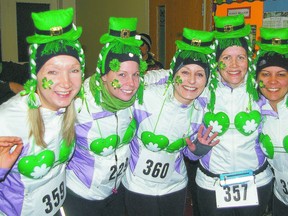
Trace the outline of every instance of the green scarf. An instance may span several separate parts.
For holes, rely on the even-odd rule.
[[[116,112],[123,109],[127,108],[133,105],[136,99],[136,94],[128,101],[124,101],[110,95],[110,94],[107,89],[104,85],[102,79],[100,78],[99,80],[100,84],[102,100],[100,106],[104,109],[111,112]],[[94,97],[95,101],[97,101],[97,96],[98,88],[96,84],[96,74],[95,74],[90,78],[89,87],[90,85],[90,90]]]

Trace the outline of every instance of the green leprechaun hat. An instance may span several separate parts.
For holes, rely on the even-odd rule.
[[[260,33],[261,41],[258,41],[257,44],[260,48],[263,51],[276,52],[280,54],[287,54],[288,52],[288,28],[267,28],[261,27],[260,29]]]
[[[124,44],[126,44],[132,46],[136,46],[140,47],[142,43],[141,38],[136,33],[137,22],[138,22],[137,18],[130,18],[114,17],[110,17],[109,22],[109,32],[101,36],[100,41],[101,44],[104,44],[112,42],[118,41]]]
[[[29,36],[27,38],[27,42],[31,44],[33,43],[40,44],[46,43],[57,40],[64,40],[75,41],[81,36],[82,32],[82,27],[77,27],[73,23],[73,8],[69,8],[65,9],[55,10],[45,12],[35,13],[31,14],[34,23],[35,29],[35,35]]]
[[[257,86],[255,78],[255,66],[253,63],[253,48],[250,39],[251,26],[249,24],[245,24],[244,14],[240,14],[235,16],[214,16],[215,28],[214,34],[215,38],[216,61],[218,61],[223,51],[227,48],[231,46],[241,46],[246,50],[248,58],[248,75],[247,79],[246,90],[249,95],[249,102],[248,106],[250,110],[252,105],[252,100],[257,101],[259,98],[257,91]],[[210,108],[209,111],[213,112],[216,99],[211,98],[209,105]],[[217,86],[218,85],[214,85],[210,90],[211,94],[216,90]],[[222,67],[219,64],[218,67]]]
[[[215,38],[219,39],[223,38],[227,39],[228,38],[237,38],[244,37],[249,35],[251,31],[251,27],[249,24],[245,24],[244,19],[244,15],[242,14],[238,14],[240,15],[232,16],[224,16],[222,17],[218,16],[214,16],[215,28]]]
[[[80,62],[82,75],[82,81],[84,80],[85,62],[85,57],[84,52],[80,43],[78,40],[82,33],[82,27],[75,28],[77,27],[72,23],[73,19],[73,8],[68,8],[66,9],[54,10],[36,13],[33,12],[31,16],[35,27],[35,34],[26,38],[27,41],[30,45],[29,49],[30,59],[30,65],[31,79],[26,82],[24,88],[20,95],[28,95],[28,100],[27,102],[30,109],[35,109],[39,107],[40,103],[36,96],[37,80],[37,73],[46,61],[50,58],[57,55],[64,54],[71,55],[77,58]],[[78,96],[84,100],[84,88],[82,86]]]
[[[205,69],[206,76],[208,82],[209,74],[216,74],[217,63],[215,62],[214,39],[214,33],[206,31],[195,30],[187,28],[183,28],[182,40],[176,40],[175,42],[177,49],[174,55],[170,64],[170,74],[169,78],[167,82],[168,86],[173,83],[173,80],[176,72],[182,67],[187,64],[197,64]],[[177,82],[177,77],[174,81]]]
[[[101,105],[102,101],[101,96],[101,91],[104,91],[101,77],[110,71],[117,72],[120,68],[121,62],[130,60],[139,63],[140,71],[140,84],[139,88],[137,92],[137,97],[141,105],[143,99],[144,81],[143,77],[145,72],[147,68],[147,64],[142,58],[140,47],[143,42],[140,36],[136,34],[136,29],[138,20],[135,18],[110,17],[109,22],[109,32],[101,36],[100,41],[101,44],[105,44],[102,48],[99,56],[96,69],[96,73],[91,77],[90,82],[90,88],[95,100],[96,105]],[[136,96],[131,99],[135,100]]]

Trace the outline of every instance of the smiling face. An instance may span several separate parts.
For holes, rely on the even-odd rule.
[[[232,46],[227,48],[226,48],[222,53],[218,61],[220,66],[219,69],[220,74],[223,80],[229,84],[232,88],[236,88],[237,87],[242,83],[244,82],[244,79],[247,72],[248,64],[248,59],[246,51],[243,47],[236,46]],[[220,65],[222,64],[223,66]]]
[[[126,62],[121,62],[119,71],[117,72],[110,71],[106,74],[102,76],[102,79],[104,83],[104,85],[107,89],[111,96],[112,96],[124,101],[129,101],[134,95],[137,91],[139,86],[140,79],[139,74],[140,74],[139,69],[139,65],[137,62],[133,61],[124,61]],[[116,80],[118,87],[114,86]]]
[[[259,83],[260,81],[264,84],[260,88],[261,93],[268,99],[270,103],[274,110],[277,110],[277,104],[284,99],[284,98],[288,91],[288,71],[285,69],[281,67],[275,66],[270,66],[261,70],[258,75],[257,80]]]
[[[80,89],[81,85],[81,73],[80,64],[78,60],[74,57],[66,55],[60,55],[51,58],[43,65],[37,74],[37,93],[39,96],[41,102],[41,106],[55,111],[61,108],[67,107],[71,103],[72,99],[76,96]],[[43,87],[47,82],[52,83]]]
[[[175,98],[180,102],[187,105],[189,104],[202,93],[206,84],[206,77],[204,69],[200,66],[196,64],[191,64],[183,66],[180,70],[178,70],[174,77],[174,81],[180,78],[182,81],[182,83],[176,82],[178,81],[175,82],[174,93]]]

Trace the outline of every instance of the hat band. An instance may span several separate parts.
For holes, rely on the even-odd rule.
[[[286,39],[287,40],[283,40],[279,38],[273,38],[270,40],[261,39],[261,43],[266,44],[279,45],[288,44],[288,40]]]
[[[43,35],[54,36],[58,36],[71,30],[72,28],[72,22],[71,24],[64,28],[63,28],[60,26],[51,27],[50,30],[43,30],[35,29],[35,33],[38,34]]]
[[[136,35],[136,31],[131,31],[128,29],[121,29],[121,31],[118,31],[110,29],[109,33],[111,36],[115,36],[123,38],[128,38],[132,36],[135,36]]]
[[[225,25],[224,28],[217,28],[216,26],[216,30],[219,32],[230,32],[238,30],[244,28],[245,25],[244,24],[237,26],[229,25]]]
[[[189,45],[201,47],[207,47],[213,44],[211,43],[213,42],[202,42],[201,40],[197,39],[193,39],[191,40],[183,36],[182,39],[182,41]]]

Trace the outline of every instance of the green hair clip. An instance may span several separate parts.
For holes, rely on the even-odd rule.
[[[118,59],[114,59],[110,61],[109,65],[110,69],[114,72],[118,72],[120,69],[120,64],[121,64],[119,60]]]

